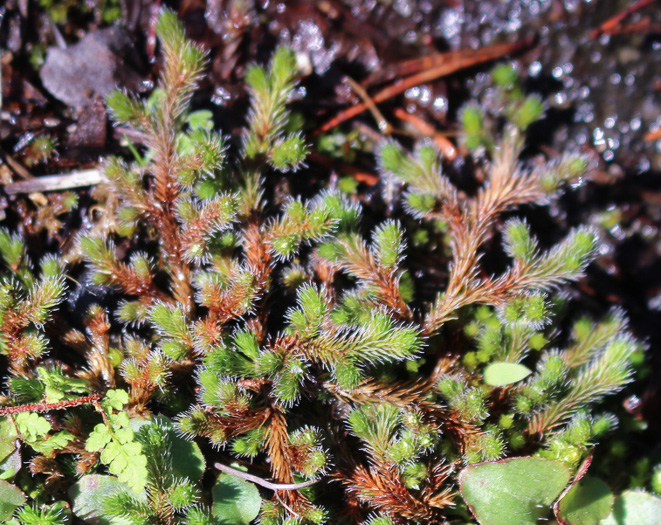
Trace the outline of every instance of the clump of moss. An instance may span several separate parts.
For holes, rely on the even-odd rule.
[[[293,52],[280,46],[267,67],[252,65],[246,73],[251,105],[239,145],[212,128],[208,115],[190,114],[190,102],[207,60],[203,50],[189,41],[174,13],[165,10],[156,25],[165,60],[156,94],[147,101],[118,90],[106,99],[114,119],[143,137],[141,160],[108,159],[104,167],[110,193],[103,223],[78,237],[78,248],[96,286],[115,290],[123,299],[114,309],[92,304],[84,321],[85,331],[70,329],[57,344],[75,349],[86,364],[77,368],[47,357],[48,343],[42,328],[66,293],[65,268],[56,258],[42,260],[38,270],[29,263],[22,239],[0,231],[0,251],[8,271],[0,286],[1,343],[11,371],[2,424],[8,429],[5,459],[13,456],[17,437],[42,485],[21,472],[5,474],[37,504],[50,503],[79,477],[71,501],[77,517],[164,524],[225,522],[226,487],[238,482],[233,500],[245,523],[259,516],[260,523],[431,523],[468,517],[455,488],[458,471],[467,465],[516,455],[545,457],[575,472],[598,440],[615,425],[614,417],[595,408],[605,397],[622,389],[633,378],[632,363],[643,349],[628,333],[624,315],[616,310],[600,322],[579,318],[565,337],[557,324],[568,302],[560,290],[580,278],[595,254],[598,234],[589,227],[577,227],[554,246],[542,247],[523,218],[502,219],[523,205],[543,205],[587,172],[589,160],[576,152],[531,167],[521,160],[525,130],[543,114],[539,98],[524,96],[514,71],[498,68],[493,78],[504,104],[496,114],[486,114],[477,103],[462,110],[463,141],[486,178],[472,196],[460,191],[445,172],[438,149],[423,140],[411,153],[392,140],[383,140],[376,154],[380,174],[400,188],[402,215],[365,228],[360,205],[343,193],[329,190],[276,202],[267,198],[274,175],[296,177],[309,148],[301,132],[291,131],[288,103],[297,82]],[[447,281],[428,283],[417,280],[409,254],[431,237],[447,251]],[[499,229],[508,263],[500,274],[488,276],[480,265],[484,248]],[[20,524],[51,520],[48,507],[27,506],[13,518]],[[211,490],[204,466],[215,464],[236,478],[221,477]],[[409,233],[405,225],[416,221],[426,229]],[[263,486],[261,493],[242,481],[242,477]],[[180,457],[188,457],[195,466],[187,470]],[[415,296],[423,287],[431,302]],[[100,483],[109,488],[103,496],[96,491]]]

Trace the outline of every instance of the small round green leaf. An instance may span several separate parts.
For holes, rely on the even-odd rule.
[[[75,484],[69,489],[69,495],[73,504],[72,510],[75,515],[85,523],[96,525],[131,525],[131,521],[127,519],[117,517],[109,519],[103,517],[102,510],[102,505],[105,498],[118,491],[126,491],[130,490],[126,484],[121,482],[114,476],[92,474],[84,476]],[[132,496],[142,499],[147,499],[144,493],[138,494],[132,493]]]
[[[22,459],[21,452],[20,448],[16,448],[13,453],[0,462],[0,479],[10,480],[12,478],[19,472],[22,467]]]
[[[486,384],[496,387],[504,386],[518,382],[522,380],[532,373],[530,369],[518,363],[502,362],[494,362],[486,367],[484,371],[484,380]]]
[[[641,491],[633,491],[629,490],[624,492],[615,500],[611,514],[599,525],[658,525],[661,515],[661,498]]]
[[[0,480],[0,521],[4,521],[10,518],[16,509],[17,508],[25,503],[26,499],[22,491],[14,485],[4,480]]]
[[[222,474],[215,485],[212,490],[213,499],[212,512],[215,518],[223,525],[248,525],[258,516],[262,501],[257,488],[255,485],[239,477],[228,474]]]
[[[571,473],[565,465],[557,461],[531,457],[523,457],[471,465],[462,470],[459,476],[460,489],[464,499],[479,522],[483,525],[539,525],[539,519],[549,517],[551,505],[570,480]]]
[[[561,524],[572,525],[598,525],[600,521],[608,516],[613,505],[614,498],[607,485],[600,479],[588,476],[583,478],[576,483],[559,502],[557,517]]]
[[[7,418],[2,418],[0,421],[0,461],[4,461],[8,457],[16,450],[16,439],[17,437],[14,424]]]

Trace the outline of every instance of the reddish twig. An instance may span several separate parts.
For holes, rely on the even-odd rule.
[[[594,40],[603,34],[611,34],[623,20],[633,13],[649,5],[653,4],[656,0],[638,0],[634,4],[607,20],[598,27],[590,32],[590,38]]]
[[[396,108],[394,111],[394,116],[403,121],[408,123],[416,129],[421,135],[431,137],[434,143],[448,160],[455,160],[458,154],[457,149],[454,144],[441,133],[433,126],[425,120],[418,116],[407,113],[403,108]]]
[[[90,395],[75,399],[61,401],[54,403],[38,403],[34,404],[0,408],[0,416],[12,415],[23,412],[44,412],[54,410],[60,410],[89,403],[96,404],[101,397],[101,394],[92,394]]]
[[[661,33],[661,24],[654,24],[648,16],[636,23],[633,23],[617,27],[611,30],[607,34],[610,36],[625,34],[638,34]]]
[[[475,50],[466,50],[439,54],[433,61],[439,64],[394,83],[381,90],[371,97],[374,103],[378,104],[404,92],[411,88],[481,63],[490,61],[508,54],[514,53],[530,45],[529,39],[511,44],[501,44]],[[363,102],[346,109],[324,124],[317,130],[316,134],[329,130],[343,122],[356,116],[369,109],[368,104]]]
[[[648,141],[653,141],[661,139],[661,129],[658,130],[649,132],[644,135],[643,140]]]

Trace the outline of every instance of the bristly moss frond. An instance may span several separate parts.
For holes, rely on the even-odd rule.
[[[326,173],[302,169],[314,144],[290,106],[298,76],[294,51],[280,45],[267,66],[251,65],[244,72],[250,108],[243,129],[226,137],[213,125],[227,120],[222,107],[204,108],[205,99],[192,96],[203,75],[207,53],[189,39],[175,12],[162,8],[155,25],[161,56],[159,83],[147,98],[116,89],[106,99],[112,118],[130,131],[132,161],[111,158],[102,165],[107,180],[94,216],[101,219],[77,237],[75,252],[93,289],[68,298],[64,263],[56,256],[30,261],[26,238],[0,228],[0,351],[8,365],[7,398],[1,399],[2,459],[13,468],[19,451],[29,461],[33,480],[3,472],[3,482],[31,498],[14,520],[53,523],[50,508],[70,508],[83,521],[80,500],[97,498],[94,520],[161,525],[213,525],[229,507],[242,514],[240,521],[276,525],[348,522],[381,525],[464,522],[470,517],[456,488],[459,467],[528,454],[562,462],[573,471],[618,422],[596,406],[631,382],[645,350],[628,332],[627,319],[617,308],[600,321],[565,314],[571,294],[563,291],[581,278],[598,251],[598,229],[579,225],[550,246],[535,237],[533,224],[515,215],[518,207],[548,204],[565,187],[585,180],[593,162],[584,154],[568,153],[546,161],[526,161],[525,130],[544,114],[542,99],[525,93],[514,68],[501,65],[493,74],[492,105],[471,100],[459,112],[458,152],[468,157],[450,166],[431,139],[418,140],[409,152],[394,139],[369,139],[382,185],[392,189],[386,206],[363,191],[362,179],[325,180]],[[33,506],[61,494],[65,481],[86,494],[61,507]],[[354,132],[336,131],[347,145]],[[211,458],[223,475],[209,471]]]

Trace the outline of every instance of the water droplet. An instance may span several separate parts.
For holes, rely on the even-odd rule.
[[[656,236],[658,230],[656,227],[649,225],[644,225],[641,230],[641,233],[644,238],[650,239]]]
[[[13,149],[14,152],[17,152],[24,148],[24,147],[32,141],[35,135],[31,132],[25,132],[19,139]]]
[[[411,17],[413,11],[413,7],[409,0],[396,0],[393,6],[394,10],[403,17],[407,18]]]
[[[642,405],[642,401],[635,395],[632,395],[626,399],[623,403],[624,408],[630,413],[636,412]]]
[[[412,30],[407,32],[404,38],[404,41],[408,43],[414,43],[417,39],[417,32]]]
[[[648,302],[648,308],[651,310],[657,311],[661,311],[661,294],[651,298]]]
[[[555,94],[554,99],[555,104],[559,106],[563,106],[567,101],[567,94],[564,92],[559,92]]]
[[[228,90],[227,90],[222,87],[217,87],[214,94],[211,98],[211,102],[216,105],[221,106],[225,106],[230,99],[231,99],[231,95]]]
[[[405,97],[409,99],[414,99],[419,97],[420,93],[420,88],[418,87],[414,87],[409,89],[405,91]]]
[[[535,62],[531,63],[528,69],[528,72],[531,77],[537,77],[541,71],[542,70],[542,66],[540,62],[538,61],[533,61]]]
[[[448,99],[444,97],[438,97],[434,99],[433,105],[434,109],[441,111],[446,111],[448,106]]]

